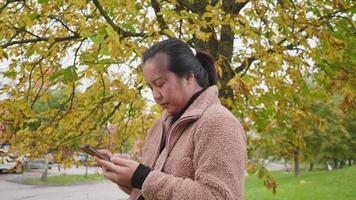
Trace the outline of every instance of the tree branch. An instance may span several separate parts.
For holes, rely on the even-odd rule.
[[[61,115],[57,121],[57,124],[68,114],[72,107],[74,98],[75,96],[75,84],[73,81],[72,86],[72,91],[70,95],[67,99],[63,104],[61,104],[59,109],[53,118],[43,127],[38,130],[41,132],[42,132],[53,124],[62,111],[64,111],[65,106],[69,101],[70,103],[69,108],[67,110],[62,116]]]
[[[104,118],[104,119],[100,124],[100,126],[104,125],[110,118],[110,117],[114,115],[117,110],[119,109],[123,102],[124,101],[120,101],[114,108],[109,115]]]
[[[41,76],[41,84],[39,90],[38,90],[34,100],[31,105],[31,109],[32,109],[36,101],[39,99],[41,91],[42,91],[44,84],[44,75],[41,63],[39,61],[39,65]]]
[[[225,0],[223,4],[223,9],[229,13],[234,14],[238,14],[245,6],[249,1],[242,2],[240,3],[236,3],[235,1],[231,0]]]
[[[244,71],[241,75],[241,77],[245,75],[248,70],[253,62],[258,59],[256,59],[256,58],[252,56],[253,57],[249,57],[246,61],[247,62],[242,63],[240,66],[235,69],[236,74],[237,73],[241,73],[240,72]]]
[[[124,37],[131,37],[129,36],[136,37],[145,37],[146,34],[142,33],[134,33],[127,31],[126,31],[122,29],[114,23],[112,19],[108,16],[107,12],[104,10],[102,6],[98,0],[93,0],[93,2],[95,6],[99,11],[100,13],[110,25],[118,34],[123,36]]]
[[[21,44],[34,43],[44,41],[49,41],[50,38],[48,37],[41,37],[39,38],[27,39],[16,41],[9,42],[5,44],[1,45],[2,49],[4,49],[13,45]],[[55,43],[59,42],[66,41],[74,40],[80,38],[80,36],[78,35],[71,35],[73,36],[62,37],[54,38]]]
[[[253,56],[250,56],[245,63],[243,63],[238,67],[235,70],[236,73],[240,73],[240,72],[244,71],[241,76],[245,75],[247,71],[251,65],[257,58]],[[345,12],[353,8],[347,8],[349,9],[344,9],[338,10],[334,12],[324,16],[321,17],[317,20],[322,20],[331,18],[336,16],[336,14],[341,12]],[[296,47],[297,46],[293,44],[289,44],[284,46],[284,49],[289,50],[293,50],[300,49]],[[287,38],[285,38],[283,39],[277,43],[279,47],[281,45],[286,41],[287,41]],[[299,34],[300,33],[304,31],[309,26],[305,26],[298,30]],[[266,52],[270,53],[274,53],[276,52],[272,49],[270,49]],[[240,22],[240,24],[245,26],[245,24],[241,24]]]
[[[80,49],[82,45],[86,39],[85,38],[81,40],[79,45],[75,52],[73,65],[75,66],[76,64],[77,57]]]
[[[101,106],[106,103],[109,102],[110,99],[114,97],[115,96],[110,96],[106,98],[101,100],[98,103],[94,108],[92,108],[88,114],[82,118],[81,119],[78,125],[76,126],[79,127],[89,118],[90,114],[91,115]]]
[[[21,2],[23,0],[10,0],[6,1],[6,3],[2,6],[0,8],[0,15],[4,9],[11,3],[17,2]]]
[[[194,2],[193,4],[191,0],[178,0],[179,5],[187,9],[188,10],[192,11],[192,12],[201,14],[205,11],[206,3],[207,5],[206,0],[192,1]],[[216,1],[215,1],[211,3],[216,3]]]
[[[159,4],[157,1],[158,0],[151,0],[151,5],[155,12],[156,17],[158,22],[162,32],[163,31],[166,29],[169,29],[168,25],[166,23],[163,18],[163,15],[159,12],[161,12]]]
[[[356,8],[356,6],[351,7],[346,9],[341,9],[334,12],[333,12],[321,17],[318,19],[317,20],[321,21],[327,19],[329,19],[333,17],[338,17],[335,15],[341,12],[345,12]],[[287,37],[283,39],[279,42],[278,41],[278,45],[282,45],[286,40],[287,42]],[[303,32],[306,28],[308,28],[307,24],[306,26],[305,26],[298,30],[299,33]],[[289,46],[288,44],[287,46]]]
[[[78,33],[69,28],[69,26],[63,22],[63,21],[56,17],[52,15],[47,16],[51,19],[58,21],[59,23],[69,31],[75,35],[80,35]]]

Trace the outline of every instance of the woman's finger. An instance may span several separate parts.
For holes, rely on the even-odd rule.
[[[120,182],[119,177],[121,177],[117,175],[117,173],[111,171],[106,169],[107,168],[103,167],[103,173],[104,177],[105,177],[110,180],[116,183]]]
[[[97,159],[97,162],[103,167],[107,170],[121,174],[119,173],[123,173],[124,167],[117,165],[111,162],[100,159]]]
[[[110,161],[117,165],[124,167],[129,167],[131,162],[131,160],[125,159],[121,157],[114,156],[110,158]]]
[[[123,153],[117,153],[112,156],[120,157],[126,159],[131,159],[131,156],[129,154]]]
[[[97,151],[99,152],[110,158],[111,157],[114,155],[108,150],[106,149],[101,149]]]
[[[128,183],[125,182],[128,182],[124,180],[126,180],[127,168],[116,165],[113,163],[103,160],[98,160],[98,161],[102,166],[102,170],[104,177],[105,177],[115,183],[125,186],[129,187]]]

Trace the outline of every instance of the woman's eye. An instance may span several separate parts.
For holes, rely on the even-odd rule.
[[[165,82],[161,83],[160,83],[156,86],[161,87],[163,86]]]

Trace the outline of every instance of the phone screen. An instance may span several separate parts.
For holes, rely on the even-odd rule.
[[[82,150],[86,153],[90,155],[98,158],[101,159],[108,161],[110,161],[110,159],[106,156],[103,154],[99,152],[94,148],[91,146],[87,144],[83,145],[81,145],[80,148]]]

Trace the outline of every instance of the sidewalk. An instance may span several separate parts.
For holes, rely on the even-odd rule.
[[[69,175],[70,174],[74,175],[75,174],[85,174],[85,166],[79,166],[78,168],[74,166],[70,167],[72,168],[63,169],[65,168],[61,167],[59,172],[58,167],[58,165],[57,164],[53,164],[51,169],[48,172],[49,175],[59,175],[64,174],[64,173]],[[88,174],[95,174],[99,173],[101,174],[102,172],[100,167],[88,167]],[[34,170],[37,171],[41,172],[41,170]]]
[[[36,177],[40,178],[41,174],[41,170],[34,170],[34,171],[23,173],[25,174],[0,174],[0,200],[18,200],[22,199],[31,200],[103,200],[101,199],[110,200],[125,200],[130,197],[122,191],[113,183],[109,181],[103,181],[96,183],[88,183],[76,185],[66,186],[43,186],[25,185],[13,182],[7,180],[13,180],[18,178],[31,177]],[[66,174],[85,174],[85,167],[77,168],[73,167],[66,170]],[[50,176],[63,174],[63,168],[59,173],[57,166],[53,166],[49,171],[48,175]],[[88,173],[91,174],[97,173],[101,173],[101,169],[94,167],[90,167]]]

